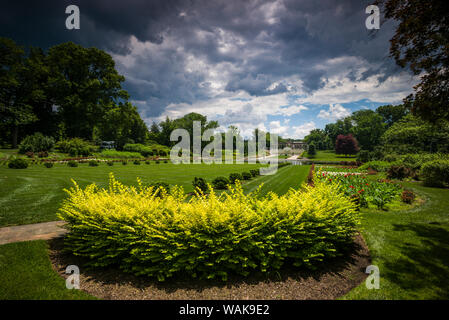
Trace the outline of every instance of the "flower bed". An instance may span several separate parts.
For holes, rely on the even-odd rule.
[[[346,195],[352,198],[362,207],[366,207],[372,204],[381,209],[385,208],[385,205],[398,198],[401,193],[402,189],[400,185],[387,180],[379,180],[375,181],[369,180],[364,175],[353,173],[339,174],[341,173],[329,174],[325,172],[319,171],[316,174],[317,180],[331,184]]]
[[[173,187],[168,195],[163,188],[146,187],[139,184],[139,188],[123,186],[111,176],[109,189],[100,189],[92,184],[83,190],[76,185],[66,192],[70,195],[59,212],[59,217],[67,222],[68,233],[65,240],[66,248],[74,254],[88,258],[90,266],[98,267],[117,265],[126,272],[157,278],[161,280],[179,274],[202,278],[219,278],[226,280],[230,273],[246,275],[253,271],[269,272],[281,268],[285,263],[313,268],[322,261],[340,255],[353,239],[359,219],[355,204],[332,186],[317,182],[314,188],[309,187],[299,190],[292,190],[280,197],[272,193],[262,197],[257,197],[257,192],[245,195],[239,183],[218,197],[210,187],[208,195],[199,194],[188,201],[181,187]]]

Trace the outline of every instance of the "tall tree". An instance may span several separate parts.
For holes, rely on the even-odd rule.
[[[357,140],[361,147],[366,150],[373,150],[375,146],[379,145],[380,138],[385,131],[385,125],[381,116],[377,113],[371,110],[359,110],[352,113],[351,118],[354,124],[350,131],[354,136]]]
[[[396,122],[402,119],[408,112],[407,108],[403,105],[383,105],[385,106],[380,106],[376,109],[376,113],[377,113],[381,116],[386,127],[388,128]]]
[[[32,71],[26,64],[26,59],[24,49],[11,40],[4,38],[0,38],[0,122],[0,126],[10,128],[12,139],[12,144],[13,148],[17,148],[19,128],[38,119],[33,112],[32,107],[29,103],[33,96],[37,96],[41,93],[35,89]]]
[[[398,65],[404,68],[408,66],[415,75],[422,74],[420,83],[414,87],[415,93],[408,96],[403,102],[411,109],[413,113],[433,122],[443,119],[449,119],[449,12],[449,6],[446,0],[377,0],[378,4],[382,5],[387,19],[394,19],[400,22],[391,41],[390,54],[395,60]]]
[[[70,41],[50,48],[47,59],[50,74],[49,75],[48,88],[54,103],[59,106],[59,112],[64,122],[67,136],[72,137],[80,137],[91,140],[94,127],[107,114],[110,108],[122,101],[127,100],[129,94],[121,88],[121,84],[125,79],[115,70],[115,63],[111,56],[105,52],[96,48],[85,48]]]

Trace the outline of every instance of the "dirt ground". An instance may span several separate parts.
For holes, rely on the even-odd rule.
[[[62,238],[49,241],[49,253],[54,269],[63,277],[67,277],[65,270],[66,266],[73,264],[80,266],[80,286],[82,290],[101,299],[134,300],[157,300],[161,299],[166,300],[178,299],[207,300],[222,299],[226,300],[265,299],[299,300],[312,299],[316,300],[335,299],[345,294],[365,280],[367,276],[364,272],[366,268],[370,264],[369,251],[362,237],[358,235],[355,239],[353,248],[343,257],[329,261],[316,271],[300,270],[292,268],[285,268],[270,276],[256,274],[245,278],[241,277],[230,278],[227,282],[215,281],[204,281],[188,279],[171,279],[161,283],[153,280],[124,273],[116,269],[85,270],[82,259],[61,252],[63,242]]]

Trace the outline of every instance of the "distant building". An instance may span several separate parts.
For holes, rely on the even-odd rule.
[[[307,148],[307,143],[302,140],[286,140],[285,142],[279,143],[279,148],[282,148],[280,149],[287,147],[291,148],[292,150],[296,150],[301,149],[306,150]]]
[[[100,147],[102,149],[114,149],[115,147],[115,141],[102,141]]]

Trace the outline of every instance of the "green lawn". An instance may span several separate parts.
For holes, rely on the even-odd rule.
[[[449,206],[449,190],[424,187],[416,183],[408,183],[406,187],[415,189],[426,200],[425,204],[409,210],[388,212],[371,209],[362,210],[362,231],[370,249],[374,265],[380,268],[380,290],[368,290],[363,283],[341,299],[449,299],[449,214],[447,210]],[[67,290],[63,280],[52,270],[48,256],[46,243],[42,241],[31,241],[4,245],[0,245],[0,299],[84,299],[90,297],[82,292]],[[301,175],[308,170],[306,166],[290,166],[280,169],[279,178],[296,174]],[[270,176],[257,178],[270,183]],[[252,181],[244,188],[252,189]]]
[[[380,276],[380,290],[368,290],[364,283],[342,298],[347,299],[449,299],[449,189],[430,188],[421,186],[416,183],[407,183],[406,187],[413,189],[426,199],[426,203],[422,206],[407,211],[385,212],[371,209],[362,211],[362,232],[370,249],[373,265],[379,266]]]
[[[303,157],[318,161],[354,161],[356,160],[356,156],[349,156],[347,157],[343,155],[338,155],[332,150],[317,150],[315,156],[310,156],[306,151],[303,155]]]
[[[41,165],[32,165],[26,169],[10,169],[5,166],[0,166],[0,226],[18,225],[56,220],[56,213],[66,195],[63,189],[72,186],[71,179],[76,180],[82,187],[94,182],[101,186],[107,186],[109,173],[113,172],[117,179],[126,184],[136,184],[136,177],[140,177],[144,183],[163,181],[173,185],[182,185],[187,192],[193,191],[192,182],[195,176],[202,177],[209,182],[220,175],[228,177],[231,172],[241,172],[260,167],[258,164],[217,164],[207,165],[203,164],[175,165],[171,163],[164,163],[156,164],[152,161],[150,165],[142,163],[141,165],[115,163],[111,168],[103,163],[96,167],[90,167],[86,164],[81,164],[77,167],[72,168],[62,164],[57,164],[52,168],[48,169]],[[279,169],[279,174],[273,176],[261,176],[243,184],[245,189],[250,191],[263,182],[267,184],[262,191],[272,190],[283,193],[287,191],[290,186],[298,186],[306,177],[308,170],[307,166],[290,166]]]
[[[0,245],[0,300],[11,299],[39,299],[46,300],[55,299],[59,300],[68,299],[92,299],[94,298],[79,290],[70,290],[66,288],[64,279],[57,274],[52,268],[47,251],[47,242],[42,241],[36,241],[24,242]]]
[[[290,165],[280,169],[276,175],[261,176],[248,182],[244,184],[244,190],[248,192],[254,191],[262,182],[263,184],[260,195],[264,195],[270,191],[272,191],[280,195],[284,194],[291,188],[298,188],[306,179],[311,166],[308,165]]]

